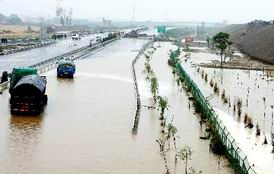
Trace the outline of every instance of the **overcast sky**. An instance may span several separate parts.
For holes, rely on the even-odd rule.
[[[166,21],[200,21],[219,22],[226,20],[230,23],[238,23],[247,22],[255,19],[274,20],[274,0],[59,0],[64,7],[69,8],[73,8],[73,16],[77,18],[87,18],[93,20],[101,20],[103,17],[114,20],[121,20],[128,21],[132,19],[132,7],[135,6],[136,10],[135,19],[139,21],[141,20]],[[33,16],[54,17],[56,6],[58,0],[0,0],[0,13],[9,14],[15,13],[26,16]]]

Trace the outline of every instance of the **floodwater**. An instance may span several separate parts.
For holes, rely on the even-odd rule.
[[[131,69],[131,63],[141,46],[148,41],[129,39],[125,39],[116,42],[76,62],[77,70],[75,79],[57,79],[55,70],[46,73],[48,82],[47,91],[49,100],[43,115],[32,117],[21,117],[9,115],[9,95],[7,89],[0,97],[0,173],[16,174],[20,173],[37,174],[48,173],[53,174],[74,173],[83,174],[88,173],[105,174],[109,173],[113,174],[124,173],[139,174],[164,173],[164,163],[159,153],[159,147],[155,140],[160,137],[159,111],[142,108],[137,135],[132,135],[132,130],[136,107],[136,104]],[[199,137],[202,133],[199,123],[199,117],[193,114],[193,109],[188,109],[188,99],[186,95],[178,90],[169,68],[166,63],[168,51],[172,45],[164,42],[162,47],[154,56],[152,64],[159,79],[161,95],[168,97],[170,106],[169,112],[174,115],[174,123],[178,129],[178,149],[188,144],[194,152],[190,163],[196,169],[208,174],[218,173],[218,157],[209,152],[208,141],[200,140]],[[144,57],[137,63],[137,72],[141,95],[143,104],[152,104],[149,89],[142,74]],[[170,153],[168,160],[172,173],[183,173],[182,161],[174,168],[174,154]],[[219,174],[228,174],[233,173],[226,160],[222,158],[219,169]]]
[[[191,66],[194,64],[207,63],[213,60],[220,60],[219,56],[205,52],[191,53],[191,57],[190,61],[181,63],[183,66],[189,73],[206,97],[210,96],[209,99],[211,104],[217,109],[224,113],[223,120],[225,125],[228,125],[238,138],[237,142],[248,157],[251,164],[255,164],[255,168],[258,173],[274,173],[274,155],[271,153],[272,149],[272,145],[271,145],[273,129],[274,83],[271,71],[240,70],[228,69],[220,69],[200,68],[199,74],[197,71],[197,67]],[[252,121],[255,127],[251,129],[245,127],[244,118],[246,114]],[[211,79],[215,83],[217,83],[220,91],[218,95],[213,93],[214,91],[210,84]],[[241,114],[238,116],[237,105],[237,101],[242,100],[242,105]],[[225,104],[221,98],[223,91],[224,91],[229,103]],[[260,136],[256,136],[256,125],[258,125],[261,131]],[[209,76],[207,82],[202,77],[202,71]],[[268,145],[263,144],[265,140],[265,136],[268,142]],[[236,107],[236,113],[233,108],[234,104]]]
[[[16,53],[2,56],[0,56],[0,74],[4,71],[11,71],[13,67],[24,66],[30,66],[39,62],[47,60],[60,55],[77,49],[88,45],[90,44],[90,39],[97,36],[102,36],[102,37],[107,35],[107,33],[102,33],[104,34],[94,34],[83,37],[79,40],[76,41],[71,39],[71,37],[69,37],[65,40],[58,40],[55,44],[44,47],[38,48],[33,49]]]

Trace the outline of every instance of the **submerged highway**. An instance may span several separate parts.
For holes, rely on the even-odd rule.
[[[140,118],[138,134],[133,136],[131,130],[133,125],[136,108],[136,104],[131,71],[131,62],[138,53],[142,46],[148,40],[128,39],[122,39],[75,62],[77,67],[75,79],[57,79],[55,69],[46,73],[48,83],[47,87],[48,103],[42,115],[31,117],[23,117],[11,115],[9,111],[9,100],[10,96],[7,90],[0,96],[0,166],[0,173],[8,173],[12,174],[21,173],[35,174],[44,173],[58,174],[63,173],[90,173],[103,174],[107,173],[118,174],[123,173],[140,174],[163,173],[165,170],[164,163],[159,153],[159,147],[155,140],[161,135],[159,122],[158,111],[142,108]],[[159,76],[160,91],[169,98],[172,114],[176,115],[175,123],[178,128],[178,135],[181,136],[178,147],[182,147],[187,144],[192,146],[193,154],[192,164],[204,173],[211,174],[217,171],[224,174],[233,173],[228,164],[224,159],[218,167],[218,157],[208,151],[208,142],[198,139],[201,132],[198,119],[188,107],[188,99],[186,95],[179,92],[169,68],[166,63],[168,57],[167,52],[174,47],[169,43],[161,43],[162,47],[154,56],[152,64],[155,71]],[[141,89],[141,98],[144,104],[151,103],[152,99],[143,72],[144,56],[137,65],[137,74]],[[183,163],[179,163],[174,167],[174,159],[171,154],[169,163],[171,170],[180,174],[183,170]],[[68,44],[72,41],[63,41]]]
[[[63,54],[77,49],[85,46],[89,45],[90,41],[90,39],[95,37],[98,36],[107,36],[107,32],[103,34],[94,34],[87,36],[81,38],[81,40],[73,40],[69,37],[65,40],[59,40],[54,44],[49,46],[38,48],[33,49],[8,55],[0,56],[0,72],[7,71],[11,71],[13,67],[24,66],[29,66],[49,59]]]

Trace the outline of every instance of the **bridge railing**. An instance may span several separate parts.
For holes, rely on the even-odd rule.
[[[182,67],[180,63],[177,63],[176,68],[181,81],[185,83],[188,87],[197,104],[201,107],[202,113],[206,116],[208,120],[214,128],[220,137],[224,146],[226,147],[226,154],[232,166],[237,174],[256,174],[256,173],[252,168],[249,163],[247,157],[243,152],[238,146],[235,140],[230,133],[217,114],[209,103],[193,80],[190,77],[187,73]]]

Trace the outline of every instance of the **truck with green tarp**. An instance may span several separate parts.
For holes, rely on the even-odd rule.
[[[9,92],[11,96],[10,101],[10,109],[12,114],[17,114],[21,115],[25,114],[29,115],[29,114],[33,115],[40,114],[47,103],[46,86],[47,83],[46,78],[37,74],[37,70],[32,68],[14,68],[11,75],[10,85]]]

